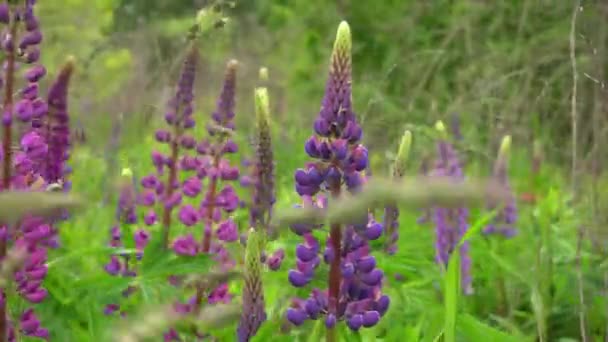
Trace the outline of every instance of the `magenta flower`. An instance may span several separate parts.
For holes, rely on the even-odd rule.
[[[0,155],[2,170],[0,189],[25,190],[33,191],[58,190],[68,191],[71,187],[66,179],[69,170],[65,165],[69,158],[69,115],[67,109],[67,93],[74,64],[71,59],[60,70],[56,79],[49,89],[46,101],[41,95],[39,83],[47,74],[45,67],[39,63],[40,51],[39,46],[43,38],[34,9],[35,1],[29,0],[24,2],[0,4],[0,24],[7,26],[0,35],[5,59],[0,78],[0,87],[4,88],[2,115],[2,145]],[[14,274],[13,291],[31,305],[42,302],[49,295],[43,284],[48,271],[47,263],[47,249],[58,247],[57,225],[59,220],[66,217],[64,213],[50,218],[24,216],[17,224],[0,227],[0,258],[4,258],[10,247],[22,247],[27,253],[25,262]],[[2,288],[0,292],[0,339],[14,341],[18,335],[49,339],[49,331],[42,327],[32,308],[26,305],[18,320],[9,315],[17,308],[7,308],[7,295]]]

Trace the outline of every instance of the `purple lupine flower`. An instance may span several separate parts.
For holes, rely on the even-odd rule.
[[[277,250],[263,260],[266,264],[270,270],[275,271],[279,270],[281,266],[285,256],[285,251],[282,249],[277,249]]]
[[[50,183],[62,182],[62,184],[66,184],[66,162],[69,158],[70,154],[70,141],[69,118],[67,100],[67,92],[74,66],[74,60],[70,59],[62,69],[49,90],[47,96],[48,114],[43,122],[45,126],[42,130],[49,146],[48,157],[42,170],[41,174],[46,181]]]
[[[119,195],[116,214],[116,220],[110,231],[110,237],[109,246],[115,248],[119,249],[124,247],[124,238],[129,236],[123,232],[132,231],[132,242],[127,243],[134,245],[136,251],[135,255],[120,252],[114,253],[110,256],[110,260],[104,265],[104,269],[110,276],[132,277],[137,274],[137,263],[143,256],[144,250],[150,239],[150,233],[143,228],[133,229],[138,222],[136,210],[137,204],[136,181],[130,169],[123,169],[121,179]],[[109,315],[119,310],[121,304],[117,303],[108,303],[104,309],[104,313]],[[138,289],[130,285],[123,293],[123,297],[127,297],[133,294]],[[121,315],[125,314],[124,310]]]
[[[203,239],[199,250],[203,253],[209,253],[213,248],[222,249],[214,244],[221,244],[221,241],[233,241],[238,240],[238,231],[228,215],[238,208],[239,200],[235,190],[226,182],[238,180],[239,172],[238,167],[232,165],[223,155],[236,152],[236,146],[231,139],[230,133],[234,128],[234,99],[236,83],[236,61],[230,61],[227,66],[223,88],[218,101],[216,110],[211,114],[212,121],[207,127],[209,138],[198,143],[196,150],[198,154],[197,163],[197,175],[201,180],[207,178],[207,188],[200,205],[199,216],[204,226]],[[217,241],[212,241],[213,236],[217,237]]]
[[[345,321],[349,328],[356,331],[363,327],[372,327],[388,309],[389,298],[382,294],[383,272],[376,267],[375,260],[370,254],[369,240],[379,238],[384,226],[374,220],[371,214],[364,212],[361,216],[354,218],[352,223],[343,227],[338,224],[332,224],[322,254],[320,242],[311,233],[315,226],[307,224],[292,225],[292,230],[304,238],[304,242],[296,247],[296,269],[289,271],[289,282],[296,287],[304,287],[311,282],[321,262],[321,257],[330,267],[327,290],[313,289],[309,299],[295,299],[287,314],[287,319],[295,325],[300,325],[307,319],[323,319],[328,329],[328,340],[333,340],[337,321]],[[295,172],[296,190],[303,200],[303,207],[326,208],[329,200],[340,195],[345,190],[356,194],[365,181],[364,172],[368,165],[368,151],[360,142],[362,130],[352,109],[351,88],[351,45],[350,28],[346,22],[342,22],[339,27],[331,60],[330,73],[320,113],[314,124],[315,135],[306,142],[305,149],[308,155],[316,160]]]
[[[5,55],[5,62],[0,74],[0,87],[4,87],[2,147],[0,155],[2,162],[2,180],[1,189],[41,191],[69,190],[69,186],[61,186],[63,179],[51,180],[45,177],[47,161],[55,158],[53,150],[64,147],[61,141],[55,141],[46,134],[42,122],[49,122],[48,103],[40,95],[38,82],[46,75],[46,69],[38,62],[40,54],[39,46],[43,38],[34,10],[34,1],[29,0],[22,3],[9,5],[5,2],[0,5],[0,22],[8,25],[2,33],[0,38]],[[25,262],[14,274],[13,292],[32,305],[39,303],[47,297],[48,293],[42,284],[47,274],[47,248],[57,248],[58,242],[56,223],[60,217],[48,218],[26,216],[21,219],[18,224],[0,227],[2,242],[0,249],[0,258],[4,258],[9,247],[22,247],[27,253]],[[49,333],[41,324],[32,307],[26,307],[18,319],[9,316],[16,308],[7,309],[7,295],[2,288],[0,295],[0,339],[14,341],[18,335],[48,339]],[[73,62],[69,61],[60,71],[57,83],[72,73]],[[63,104],[67,106],[67,91],[68,85],[66,80],[63,84]],[[67,156],[57,161],[62,163],[67,160]],[[17,77],[17,72],[23,72],[22,77]],[[55,86],[51,86],[51,93]]]
[[[468,208],[464,207],[454,208],[433,207],[432,212],[433,219],[435,226],[436,240],[435,244],[436,250],[436,262],[446,267],[451,254],[455,249],[469,227],[468,219],[469,213]],[[455,182],[463,181],[465,177],[457,153],[453,147],[445,138],[445,128],[442,122],[438,122],[436,127],[441,137],[437,144],[437,158],[435,162],[434,168],[429,175],[433,177],[446,177]],[[472,294],[471,263],[469,252],[469,242],[465,241],[460,248],[461,270],[461,282],[462,288],[465,294]]]
[[[194,125],[193,113],[194,85],[199,55],[196,41],[192,40],[190,44],[182,68],[180,77],[177,84],[174,96],[169,100],[165,120],[171,130],[160,129],[156,131],[155,136],[157,142],[171,146],[169,156],[157,151],[152,152],[151,158],[157,174],[151,174],[142,178],[142,185],[145,189],[139,197],[139,203],[145,206],[151,207],[158,204],[162,204],[163,211],[161,221],[163,228],[162,240],[165,246],[169,246],[172,212],[182,204],[182,190],[185,196],[193,197],[193,184],[185,183],[180,191],[178,172],[184,169],[182,160],[188,157],[188,144],[183,144],[183,140],[188,140],[188,132]],[[146,224],[156,224],[156,214],[151,208],[147,215]],[[165,175],[165,170],[169,170],[164,184],[160,181],[160,177]],[[193,216],[187,214],[187,223],[192,224],[197,222],[191,222]]]
[[[21,314],[18,324],[20,333],[26,336],[42,338],[43,339],[48,339],[49,335],[49,331],[41,326],[41,323],[36,315],[32,309],[28,309]]]
[[[511,140],[510,136],[505,136],[502,141],[498,156],[495,162],[493,173],[493,176],[497,183],[504,188],[509,195],[509,199],[497,214],[492,223],[488,224],[483,231],[484,234],[499,234],[507,238],[513,237],[517,232],[515,225],[517,218],[517,210],[515,198],[511,190],[508,177],[508,156]],[[498,209],[496,204],[490,202],[487,209],[491,210]]]
[[[231,133],[234,129],[234,100],[236,81],[236,61],[230,61],[227,66],[223,88],[218,101],[216,111],[213,111],[211,123],[206,127],[210,137],[201,141],[197,144],[193,143],[194,138],[189,137],[181,140],[182,148],[196,152],[196,157],[183,157],[179,164],[183,170],[196,171],[196,177],[189,177],[184,181],[182,193],[187,197],[197,197],[202,191],[202,181],[206,181],[206,187],[198,211],[186,204],[180,211],[180,219],[186,226],[201,223],[203,228],[203,240],[198,242],[192,233],[175,237],[173,241],[173,250],[176,254],[184,256],[194,256],[200,253],[211,254],[221,270],[225,270],[234,267],[235,263],[223,244],[239,240],[238,228],[230,216],[239,206],[239,199],[234,188],[228,183],[239,179],[239,168],[231,165],[225,154],[237,153],[237,146],[231,139]],[[189,299],[187,304],[180,303],[178,313],[194,312],[202,307],[206,292],[206,302],[210,304],[230,302],[233,296],[229,293],[228,284],[224,283],[213,289],[205,289],[197,284],[195,295]],[[179,338],[177,331],[173,330],[166,333],[165,340]],[[191,120],[188,125],[193,126],[195,121]]]
[[[234,267],[235,263],[223,243],[238,240],[238,229],[230,217],[232,212],[239,208],[239,199],[235,191],[227,182],[239,180],[239,169],[231,165],[224,155],[237,152],[236,144],[231,140],[230,133],[233,129],[236,62],[229,62],[223,90],[216,110],[212,116],[213,123],[208,126],[209,138],[199,142],[187,132],[196,124],[193,117],[193,86],[198,52],[194,39],[184,64],[175,96],[169,102],[169,109],[164,120],[174,129],[157,131],[155,137],[157,141],[170,145],[171,152],[168,156],[156,151],[152,153],[152,162],[156,169],[156,174],[143,177],[141,184],[144,189],[139,197],[139,203],[150,208],[144,217],[145,224],[155,224],[158,218],[152,207],[158,204],[163,205],[165,209],[160,220],[164,227],[163,240],[168,242],[170,237],[169,230],[174,209],[181,224],[191,228],[202,226],[202,240],[193,232],[172,237],[172,242],[168,244],[176,254],[184,257],[195,256],[201,253],[210,253],[221,269]],[[214,289],[207,289],[197,286],[196,294],[185,303],[176,303],[176,312],[181,314],[194,312],[200,308],[207,292],[206,299],[207,303],[228,302],[233,296],[229,293],[227,284],[221,284]],[[165,340],[179,340],[178,330],[172,329],[165,334]],[[181,282],[181,277],[173,275],[171,283],[178,287]],[[201,195],[200,206],[193,206],[191,202]],[[158,179],[168,173],[165,184]]]
[[[137,223],[136,202],[136,196],[135,179],[129,169],[124,169],[122,175],[123,177],[122,184],[120,184],[118,204],[116,214],[116,219],[118,222],[122,222],[126,224],[133,224]]]
[[[399,234],[399,209],[395,203],[391,203],[386,206],[384,212],[384,218],[383,222],[386,229],[386,235],[385,249],[390,256],[396,253]],[[392,178],[397,180],[402,178],[405,172],[405,163],[408,156],[411,143],[411,131],[406,131],[402,137],[396,157],[393,165]]]

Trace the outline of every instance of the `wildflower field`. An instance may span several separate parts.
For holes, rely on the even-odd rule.
[[[0,165],[0,341],[396,341],[514,341],[608,341],[608,287],[605,149],[607,140],[608,6],[600,1],[460,1],[192,0],[0,0],[1,55],[0,91],[2,114]]]

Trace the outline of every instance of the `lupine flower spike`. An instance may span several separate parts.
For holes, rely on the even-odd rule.
[[[351,35],[349,25],[343,21],[339,27],[331,58],[329,77],[320,113],[314,124],[315,135],[306,142],[305,149],[308,155],[316,160],[295,172],[296,190],[303,200],[303,207],[326,208],[330,199],[340,197],[343,191],[357,192],[364,180],[363,173],[368,165],[368,151],[360,142],[363,133],[352,110],[351,87]],[[356,331],[363,327],[375,326],[389,307],[389,298],[382,294],[383,272],[376,268],[375,258],[370,255],[369,241],[380,237],[383,227],[364,211],[348,225],[331,224],[322,259],[330,266],[327,290],[313,289],[309,299],[295,299],[287,312],[287,319],[295,325],[302,325],[306,319],[323,319],[327,328],[327,342],[338,340],[336,324],[344,320],[349,328]],[[296,269],[289,272],[289,280],[294,287],[303,287],[311,282],[320,263],[321,244],[312,233],[313,229],[321,227],[308,224],[298,224],[291,227],[293,232],[303,237],[304,242],[296,247]]]
[[[268,92],[267,88],[262,86],[255,89],[254,95],[256,115],[255,156],[252,167],[252,173],[250,179],[252,183],[253,191],[252,202],[250,208],[250,226],[262,231],[266,240],[276,232],[269,225],[272,212],[272,208],[276,199],[274,183],[274,161],[273,150],[270,127],[269,100]],[[278,270],[282,263],[284,256],[284,249],[278,249],[267,257],[264,250],[261,251],[261,258],[268,266],[270,270]],[[268,79],[268,72],[266,68],[261,68],[260,73],[260,80],[265,83]]]
[[[250,226],[268,231],[271,214],[271,209],[275,202],[274,177],[274,161],[270,128],[270,121],[268,92],[266,87],[255,88],[256,131],[255,152],[255,159],[253,167],[253,198],[250,210]],[[267,75],[267,71],[262,70],[261,73]]]
[[[147,175],[141,179],[141,184],[144,189],[139,198],[139,204],[150,208],[144,220],[147,225],[154,225],[157,221],[157,214],[153,207],[159,203],[162,207],[162,239],[164,247],[169,245],[171,225],[175,209],[179,209],[178,219],[187,226],[195,225],[197,216],[191,206],[182,204],[182,194],[188,197],[195,197],[200,191],[200,180],[186,180],[182,186],[179,181],[179,172],[187,172],[196,169],[195,158],[188,153],[195,148],[196,141],[189,133],[195,125],[193,102],[194,97],[193,88],[198,62],[198,48],[195,37],[192,37],[182,67],[181,74],[174,93],[167,106],[167,111],[164,118],[170,129],[160,129],[155,132],[155,138],[159,143],[168,145],[170,153],[166,154],[154,150],[151,156],[152,162],[156,169],[156,174]],[[163,184],[162,178],[166,178]]]
[[[122,249],[133,247],[137,253],[116,253],[111,256],[109,261],[104,267],[105,271],[111,276],[124,277],[133,277],[137,275],[137,264],[143,257],[144,249],[150,241],[150,233],[146,230],[135,226],[138,222],[138,218],[136,212],[137,202],[136,183],[131,169],[126,168],[121,171],[121,177],[119,187],[119,196],[117,206],[115,222],[110,231],[110,237],[109,246],[118,249]],[[119,303],[114,302],[106,305],[104,312],[107,316],[119,312],[122,317],[127,313],[122,309]],[[136,287],[129,286],[123,290],[122,295],[126,299],[136,292]]]
[[[397,249],[397,244],[399,237],[399,210],[396,204],[390,204],[385,207],[384,214],[384,226],[386,230],[386,242],[385,246],[387,253],[391,255],[395,253]],[[402,137],[394,163],[392,167],[392,178],[396,180],[401,179],[405,173],[405,164],[407,160],[411,146],[412,136],[411,131],[406,131]]]
[[[498,208],[495,204],[489,202],[488,209],[491,210],[499,209],[499,212],[491,224],[487,225],[484,229],[484,234],[499,234],[508,238],[514,236],[517,232],[516,226],[514,226],[517,220],[517,211],[515,199],[510,187],[508,175],[508,161],[511,142],[511,136],[505,136],[502,141],[497,158],[494,165],[493,176],[497,183],[504,188],[509,195],[509,199],[502,208]]]
[[[46,69],[39,63],[40,45],[43,39],[38,20],[34,12],[35,1],[0,2],[0,25],[4,25],[0,47],[4,53],[4,65],[0,77],[0,86],[4,91],[2,107],[2,146],[0,156],[2,163],[2,174],[0,187],[3,191],[12,190],[49,191],[69,189],[63,181],[67,172],[65,163],[69,156],[69,137],[67,105],[67,91],[74,64],[72,60],[60,69],[59,75],[49,89],[47,101],[40,96],[38,83],[46,74]],[[12,289],[11,294],[16,294],[32,305],[42,302],[49,293],[42,285],[47,273],[47,249],[57,247],[56,215],[45,217],[26,215],[16,224],[0,226],[0,259],[5,258],[8,250],[18,248],[26,252],[23,262],[13,275],[14,284],[5,286]],[[27,336],[48,339],[49,331],[42,326],[33,308],[23,304],[9,309],[6,304],[15,302],[3,288],[0,292],[0,341],[15,341],[18,337]],[[17,75],[20,69],[24,71],[22,85]],[[10,317],[10,313],[17,313],[17,308],[22,310],[18,317]],[[49,115],[49,107],[52,107],[53,113]],[[59,121],[55,115],[61,116]]]
[[[157,151],[152,151],[151,158],[156,171],[141,178],[140,184],[143,189],[138,195],[138,206],[148,207],[142,220],[146,226],[152,226],[161,222],[162,228],[161,242],[163,246],[172,248],[175,253],[182,256],[196,256],[199,252],[199,246],[193,234],[177,237],[171,242],[172,228],[175,224],[173,221],[176,217],[184,227],[194,227],[200,221],[200,214],[195,206],[184,202],[188,199],[194,199],[201,193],[202,187],[201,164],[196,153],[197,141],[190,133],[196,124],[194,117],[194,85],[198,65],[199,51],[197,42],[198,32],[198,26],[194,25],[189,32],[188,45],[178,81],[173,95],[168,102],[164,118],[169,129],[161,129],[154,132],[156,141],[167,146],[168,154]],[[190,312],[192,308],[190,304],[176,303],[176,311],[181,314]],[[179,338],[177,331],[172,329],[165,334],[165,341],[175,340]],[[176,286],[180,284],[181,277],[170,276],[170,283]],[[157,215],[156,206],[162,211],[162,215]]]
[[[200,178],[208,177],[207,191],[201,205],[200,215],[204,226],[204,236],[201,248],[203,253],[208,253],[213,248],[218,248],[219,244],[212,245],[212,239],[215,234],[220,242],[231,242],[239,240],[236,224],[229,215],[238,208],[239,199],[234,188],[230,183],[239,180],[240,172],[238,167],[232,165],[225,156],[238,152],[238,146],[232,138],[232,132],[234,131],[236,78],[238,64],[237,60],[230,60],[226,67],[223,87],[217,103],[217,107],[207,128],[210,137],[199,144],[197,148],[201,165],[198,170]],[[217,231],[214,229],[217,224]]]
[[[237,61],[231,60],[227,64],[223,86],[217,104],[216,110],[212,113],[211,121],[207,126],[208,136],[197,144],[191,137],[188,146],[196,149],[197,157],[183,156],[180,165],[184,170],[196,171],[196,175],[190,176],[185,180],[182,193],[189,197],[196,197],[202,190],[203,180],[207,180],[206,189],[198,209],[188,204],[181,206],[179,213],[180,222],[189,227],[194,227],[201,223],[202,236],[200,240],[192,233],[175,237],[172,246],[175,253],[182,256],[195,256],[199,254],[210,254],[218,264],[218,268],[222,271],[230,270],[236,263],[229,253],[225,243],[239,241],[238,228],[231,214],[239,208],[239,199],[231,183],[239,180],[240,170],[231,164],[225,156],[238,152],[238,147],[231,137],[235,128],[234,117]],[[204,304],[228,303],[233,299],[226,282],[212,288],[202,283],[196,283],[196,293],[185,303],[176,303],[181,313],[199,313]],[[165,334],[165,341],[179,340],[179,336],[174,329]]]
[[[469,227],[468,219],[469,213],[468,208],[464,207],[456,208],[452,208],[432,207],[432,217],[434,222],[436,235],[436,262],[446,268],[451,254],[455,249],[460,240],[465,234]],[[448,178],[455,182],[460,182],[465,179],[461,165],[456,151],[448,141],[446,131],[443,124],[440,120],[435,126],[439,135],[439,139],[437,145],[437,158],[435,162],[434,169],[430,172],[430,176]],[[461,285],[465,294],[472,294],[473,291],[470,272],[471,262],[469,255],[469,241],[462,243],[459,251],[461,260]]]
[[[251,228],[249,231],[245,255],[245,263],[243,297],[242,301],[243,305],[240,322],[238,326],[237,333],[239,342],[248,342],[257,332],[262,323],[268,318],[265,309],[264,293],[262,281],[262,265],[260,259],[260,254],[264,247],[264,231]]]

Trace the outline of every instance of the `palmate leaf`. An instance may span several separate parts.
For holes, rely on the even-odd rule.
[[[131,277],[122,277],[112,276],[104,272],[80,279],[74,285],[75,289],[84,291],[89,288],[95,288],[97,293],[107,296],[113,296],[119,294],[129,285],[147,284],[148,285],[156,283],[160,286],[166,284],[165,280],[170,275],[178,275],[201,274],[207,273],[214,263],[209,255],[183,256],[178,256],[171,250],[165,248],[159,238],[153,238],[145,249],[143,257],[137,268],[137,276]],[[113,249],[114,253],[123,252],[134,255],[136,251],[129,249]]]
[[[209,255],[205,254],[198,254],[195,256],[178,256],[172,250],[165,247],[160,237],[153,237],[145,249],[140,268],[142,276],[149,278],[152,277],[159,277],[171,275],[200,274],[208,272],[210,267],[213,263]]]

